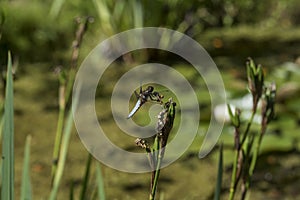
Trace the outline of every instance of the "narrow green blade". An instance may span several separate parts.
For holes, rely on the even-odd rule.
[[[134,21],[133,20],[134,28],[138,28],[143,27],[143,10],[141,1],[137,0],[133,0],[131,1],[132,5],[132,9]]]
[[[11,55],[9,51],[8,56],[7,75],[6,86],[6,90],[4,106],[5,109],[4,114],[3,135],[2,146],[2,157],[3,161],[2,166],[2,178],[1,199],[10,200],[14,200],[14,118],[13,95],[13,87],[12,68]]]
[[[216,186],[214,196],[214,200],[219,200],[221,196],[222,181],[223,167],[223,146],[221,143],[219,155],[218,169],[218,173]]]
[[[30,153],[31,135],[27,136],[26,140],[24,156],[23,172],[22,176],[21,193],[21,200],[31,200],[32,198],[32,194],[30,176]]]
[[[52,4],[50,9],[49,16],[54,19],[55,18],[59,15],[60,12],[65,1],[66,0],[55,0],[51,2],[53,3]]]
[[[59,157],[59,161],[57,166],[57,170],[54,179],[53,184],[50,195],[49,200],[55,200],[56,198],[60,183],[62,177],[65,164],[68,150],[69,142],[72,130],[73,124],[73,118],[72,111],[71,109],[68,113],[67,120],[66,118],[65,128],[63,132],[62,141]],[[78,93],[73,100],[73,108],[76,109],[79,97],[78,98]]]
[[[101,171],[101,167],[99,163],[97,163],[96,166],[96,178],[98,185],[97,183],[98,188],[97,186],[98,192],[98,199],[101,200],[105,200],[105,194],[104,185],[104,181]]]
[[[74,184],[73,180],[70,187],[70,191],[69,200],[74,200]]]
[[[82,182],[82,187],[80,199],[82,200],[89,199],[87,196],[88,196],[87,192],[89,179],[90,175],[91,168],[92,156],[93,155],[89,154],[86,166],[86,169],[83,184]]]

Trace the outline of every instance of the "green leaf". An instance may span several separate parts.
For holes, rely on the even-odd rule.
[[[97,163],[96,166],[96,178],[98,185],[97,183],[98,188],[97,186],[98,196],[99,200],[105,200],[105,194],[104,185],[104,181],[101,171],[101,167],[99,163]]]
[[[115,26],[113,21],[111,17],[112,15],[112,13],[109,8],[108,3],[106,0],[94,0],[92,1],[98,13],[98,16],[101,23],[101,27],[105,34],[110,35],[114,33],[114,28]]]
[[[140,0],[132,0],[131,3],[132,3],[132,7],[134,22],[134,28],[138,28],[143,27],[143,12],[142,5]]]
[[[87,161],[85,174],[83,183],[82,184],[82,188],[80,198],[82,200],[88,199],[87,188],[88,190],[88,185],[90,174],[91,168],[92,156],[89,152],[88,160]]]
[[[233,113],[229,104],[227,104],[228,112],[230,116],[231,121],[233,121],[234,118]]]
[[[65,2],[65,0],[54,0],[53,2],[52,0],[51,10],[50,8],[49,16],[52,18],[56,18],[59,14],[61,10],[63,5]]]
[[[70,186],[70,191],[69,200],[74,200],[74,183],[73,180]]]
[[[237,110],[236,108],[235,113],[234,115],[229,104],[227,104],[228,110],[229,115],[232,123],[234,125],[232,126],[239,127],[240,124],[239,113],[240,112],[238,108]]]
[[[14,199],[14,110],[13,103],[14,105],[13,99],[14,101],[13,94],[13,87],[12,66],[11,55],[9,51],[8,56],[7,74],[6,81],[6,89],[5,94],[4,111],[3,137],[2,144],[2,157],[3,161],[2,166],[2,186],[1,199],[9,200]]]
[[[21,200],[28,200],[32,199],[32,193],[30,177],[30,151],[31,137],[29,134],[26,138],[26,142],[25,146],[24,157],[23,172],[22,176],[21,193]]]

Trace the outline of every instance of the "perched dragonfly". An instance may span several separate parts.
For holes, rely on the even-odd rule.
[[[143,104],[150,100],[151,101],[162,103],[162,101],[163,95],[160,95],[158,92],[154,91],[154,87],[153,86],[149,86],[144,90],[143,91],[141,86],[140,89],[139,95],[136,91],[134,92],[138,100],[137,101],[134,107],[130,113],[129,114],[127,118],[128,119],[132,117],[138,110]]]

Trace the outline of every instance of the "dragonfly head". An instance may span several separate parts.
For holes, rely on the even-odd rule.
[[[152,92],[154,89],[154,87],[152,86],[148,86],[146,90],[149,92]]]

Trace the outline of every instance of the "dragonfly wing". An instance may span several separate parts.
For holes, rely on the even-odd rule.
[[[140,99],[138,99],[138,100],[131,112],[129,114],[127,118],[128,119],[132,117],[137,111],[141,106],[141,104],[142,104]]]

